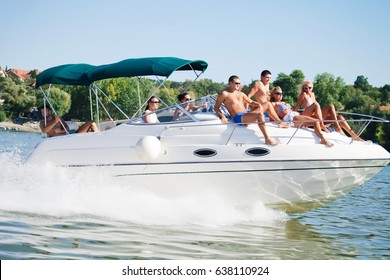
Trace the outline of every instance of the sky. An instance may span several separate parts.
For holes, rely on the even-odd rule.
[[[281,73],[289,74],[294,70],[302,70],[306,80],[314,80],[316,75],[326,73],[343,78],[346,83],[352,85],[358,76],[365,76],[371,85],[378,87],[390,84],[390,0],[319,0],[315,1],[293,0],[242,0],[238,1],[224,0],[136,0],[56,0],[0,0],[0,66],[28,70],[37,69],[41,71],[54,66],[71,63],[86,63],[96,65],[112,63],[128,58],[166,56],[172,56],[192,60],[204,60],[210,65],[201,78],[211,79],[215,82],[226,82],[230,75],[239,75],[242,83],[247,84],[259,78],[261,71],[267,69],[271,71],[274,79]]]

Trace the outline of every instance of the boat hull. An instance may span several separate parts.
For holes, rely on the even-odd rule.
[[[303,162],[291,161],[287,162],[283,161],[247,162],[244,169],[241,162],[233,163],[222,162],[218,163],[186,163],[165,165],[157,164],[151,164],[142,168],[143,172],[138,171],[132,166],[104,166],[105,171],[114,176],[114,181],[117,185],[147,189],[160,197],[197,196],[216,194],[236,207],[243,207],[260,202],[271,207],[282,208],[292,212],[304,210],[322,205],[345,195],[358,186],[363,184],[382,169],[386,162],[382,160],[363,160],[341,161],[332,160],[322,161],[308,161]]]
[[[258,131],[254,128],[218,126],[208,128],[202,127],[180,127],[150,126],[148,132],[150,137],[154,137],[160,151],[157,155],[148,157],[148,150],[157,147],[148,146],[139,152],[139,143],[147,134],[144,130],[146,126],[124,126],[112,131],[90,134],[65,136],[48,139],[39,145],[29,159],[28,164],[40,164],[46,161],[63,168],[69,168],[76,172],[85,172],[86,168],[95,168],[97,172],[106,174],[112,178],[112,184],[133,188],[146,189],[162,197],[197,196],[202,199],[211,193],[237,207],[249,206],[259,202],[271,207],[282,208],[292,212],[301,211],[324,204],[343,196],[358,186],[362,185],[389,163],[389,153],[381,146],[366,142],[350,144],[350,138],[333,133],[326,136],[336,144],[331,148],[317,143],[311,130],[299,130],[300,135],[296,135],[292,142],[289,137],[297,131],[269,126],[269,130],[282,144],[275,146],[265,145]]]

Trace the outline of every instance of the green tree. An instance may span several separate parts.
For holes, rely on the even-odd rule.
[[[226,88],[226,84],[222,83],[216,83],[214,82],[210,79],[202,79],[200,80],[195,82],[193,87],[197,94],[196,98],[197,97],[199,97],[207,95],[217,94],[221,92]]]
[[[6,120],[6,114],[5,113],[2,105],[0,105],[0,122],[2,122]]]
[[[35,95],[31,93],[31,89],[30,92],[23,83],[16,82],[9,78],[0,78],[0,92],[2,92],[4,101],[3,108],[7,114],[9,118],[14,118],[19,116],[25,113],[30,112],[35,103]]]
[[[381,94],[381,100],[382,104],[387,105],[389,105],[390,103],[390,85],[388,84],[385,85],[379,89],[379,90]]]
[[[71,100],[71,105],[69,111],[64,116],[65,119],[77,119],[81,121],[86,121],[91,119],[89,93],[89,88],[86,86],[66,86],[61,88],[70,94]],[[92,98],[93,104],[94,104],[95,100],[96,99]]]
[[[354,83],[354,87],[361,90],[366,91],[370,88],[371,88],[371,86],[368,82],[368,79],[365,77],[361,75],[359,76],[358,76]]]
[[[314,91],[316,95],[316,98],[322,107],[332,104],[335,106],[336,110],[340,110],[344,108],[344,106],[339,100],[342,91],[345,86],[344,80],[340,77],[335,78],[332,74],[327,73],[318,74],[315,78],[314,85]]]
[[[71,99],[70,94],[56,87],[52,86],[47,94],[48,94],[48,98],[53,107],[55,111],[58,115],[63,116],[68,112],[71,106]],[[38,105],[40,106],[44,103],[43,98],[42,96],[38,98]]]
[[[273,87],[277,86],[281,87],[284,94],[283,99],[286,103],[293,104],[291,105],[295,104],[300,91],[300,86],[304,81],[304,75],[302,71],[298,70],[294,70],[289,74],[291,75],[287,75],[283,73],[278,74],[277,78],[275,79],[273,83]]]

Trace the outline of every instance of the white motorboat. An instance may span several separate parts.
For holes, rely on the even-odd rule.
[[[355,141],[334,131],[325,135],[334,145],[331,149],[321,144],[312,129],[292,127],[288,128],[280,128],[272,122],[266,122],[268,133],[281,144],[274,146],[266,145],[257,124],[240,125],[232,123],[223,124],[212,110],[216,96],[206,96],[196,100],[196,104],[205,106],[194,112],[186,112],[179,103],[157,111],[160,123],[150,124],[142,122],[142,116],[116,122],[101,123],[101,132],[76,134],[47,138],[39,144],[27,160],[27,164],[39,164],[49,162],[57,166],[83,170],[92,166],[101,170],[118,183],[125,185],[143,187],[162,196],[178,196],[193,192],[198,194],[207,193],[214,190],[235,206],[243,206],[260,202],[271,207],[282,208],[292,211],[299,211],[322,205],[346,194],[358,186],[363,184],[390,162],[390,153],[380,146],[369,141]],[[116,64],[100,66],[83,66],[79,72],[72,71],[73,79],[66,79],[51,67],[37,76],[37,86],[52,83],[89,85],[92,90],[96,86],[94,80],[124,76],[138,76],[151,75],[145,67],[136,72],[138,66],[146,62],[141,59],[130,59]],[[173,58],[164,58],[174,60],[170,69],[161,74],[167,78],[174,70],[190,70],[203,72],[207,67],[207,63],[200,61],[190,61]],[[389,122],[372,116],[359,115],[359,119],[353,120],[360,122],[363,130],[370,122]],[[74,70],[79,65],[69,65],[55,68],[69,74],[69,67]],[[174,118],[174,112],[177,108],[183,112],[179,118]],[[153,61],[155,66],[160,58],[148,58],[148,62]],[[126,69],[131,67],[131,75]],[[93,76],[96,69],[98,77]]]

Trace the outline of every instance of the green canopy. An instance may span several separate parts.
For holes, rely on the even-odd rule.
[[[94,67],[94,66],[87,64],[66,64],[47,69],[39,74],[36,78],[36,88],[42,85],[47,84],[54,84],[75,85],[89,85],[91,82],[87,79],[86,72],[87,71]]]
[[[206,62],[199,60],[192,61],[174,57],[151,57],[149,58],[133,58],[124,60],[116,63],[98,66],[87,72],[88,79],[92,81],[100,80],[110,78],[141,76],[147,76],[152,75],[169,77],[174,71],[191,70],[195,70],[204,72],[208,66]]]
[[[205,61],[199,60],[194,60],[192,61],[174,57],[152,57],[148,58],[137,58],[127,59],[116,63],[98,66],[94,66],[87,64],[70,64],[62,65],[50,68],[44,71],[37,76],[36,83],[36,88],[42,85],[47,84],[83,85],[88,85],[98,80],[121,77],[146,76],[152,75],[169,77],[174,71],[188,71],[192,70],[204,72],[207,69],[208,65]]]

